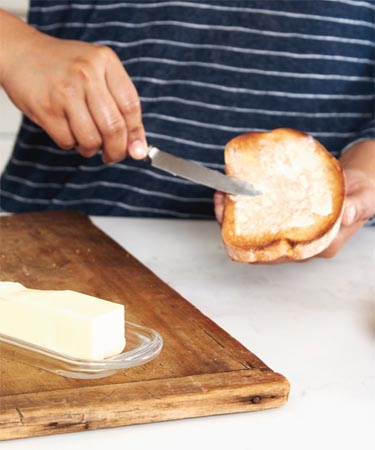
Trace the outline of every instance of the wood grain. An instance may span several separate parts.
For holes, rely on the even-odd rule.
[[[142,366],[132,368],[107,378],[94,380],[78,380],[65,378],[5,357],[0,354],[0,439],[6,439],[51,434],[191,417],[264,409],[282,405],[288,399],[289,383],[282,375],[275,373],[258,358],[203,314],[91,223],[87,216],[74,212],[49,212],[12,215],[0,217],[0,280],[17,281],[30,288],[49,289],[71,289],[124,304],[126,308],[127,320],[153,328],[162,335],[164,342],[163,350],[157,359]]]

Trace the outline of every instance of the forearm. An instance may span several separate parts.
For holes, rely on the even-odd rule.
[[[367,178],[375,184],[375,140],[368,140],[357,144],[352,147],[345,152],[340,159],[340,162],[344,170],[351,169],[355,170],[359,170],[365,174]]]
[[[40,33],[36,30],[18,18],[1,9],[0,10],[0,86],[4,87],[6,76],[6,74],[11,72],[14,65],[22,58],[22,54],[26,51],[30,44]]]

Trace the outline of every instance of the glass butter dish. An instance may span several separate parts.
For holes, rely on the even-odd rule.
[[[160,353],[163,343],[161,336],[155,331],[149,328],[132,323],[126,321],[125,328],[126,346],[120,354],[101,360],[89,360],[79,359],[64,355],[30,343],[0,333],[0,360],[4,357],[22,362],[48,371],[66,377],[80,379],[88,379],[103,378],[111,375],[121,370],[141,365],[154,359]]]

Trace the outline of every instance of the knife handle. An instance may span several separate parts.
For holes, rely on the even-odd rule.
[[[151,163],[152,160],[154,155],[158,152],[160,151],[155,147],[153,145],[149,145],[147,151],[148,149],[148,152],[145,158],[143,158],[143,161],[148,162],[146,163]]]

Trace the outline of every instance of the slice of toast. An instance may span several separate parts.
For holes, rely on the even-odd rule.
[[[222,229],[222,237],[228,254],[233,260],[241,262],[272,262],[282,260],[301,260],[314,256],[322,251],[332,242],[339,229],[343,208],[345,190],[343,173],[339,163],[317,140],[307,134],[291,129],[280,128],[267,133],[255,132],[240,135],[228,142],[225,149],[226,174],[253,183],[263,194],[258,196],[226,195]]]

